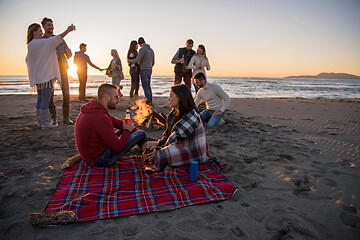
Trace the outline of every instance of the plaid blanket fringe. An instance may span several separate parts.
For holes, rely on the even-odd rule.
[[[198,182],[190,182],[188,168],[182,167],[154,174],[150,176],[146,176],[143,169],[142,161],[140,156],[125,156],[114,165],[107,168],[93,167],[93,168],[82,162],[66,170],[52,199],[44,212],[74,211],[80,222],[86,221],[158,211],[178,208],[191,205],[215,201],[220,201],[231,197],[235,189],[219,171],[220,167],[214,162],[199,164]]]

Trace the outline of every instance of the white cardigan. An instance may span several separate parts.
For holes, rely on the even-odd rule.
[[[61,43],[63,39],[59,35],[48,38],[34,39],[28,44],[28,53],[26,59],[27,66],[30,85],[31,88],[35,87],[36,84],[42,84],[54,79],[59,81],[61,78],[57,56],[56,51],[56,47]]]

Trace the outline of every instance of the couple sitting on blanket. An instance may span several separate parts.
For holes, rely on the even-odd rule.
[[[98,88],[98,100],[92,99],[89,103],[85,104],[81,107],[81,111],[76,121],[75,130],[75,137],[77,148],[80,154],[77,156],[93,167],[106,167],[112,165],[129,151],[133,146],[138,145],[143,152],[149,146],[151,151],[147,153],[147,159],[155,163],[153,166],[145,166],[146,173],[152,173],[164,170],[167,165],[172,166],[185,166],[190,165],[191,161],[205,162],[209,160],[209,155],[207,141],[203,124],[200,115],[197,110],[189,88],[185,85],[176,85],[171,87],[169,102],[172,109],[167,117],[166,124],[166,129],[163,134],[163,138],[157,141],[152,141],[147,137],[145,132],[136,128],[131,121],[127,123],[109,114],[109,109],[115,109],[122,96],[120,91],[115,85],[103,84]],[[118,129],[116,133],[113,128]]]

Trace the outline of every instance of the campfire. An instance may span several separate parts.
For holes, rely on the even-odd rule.
[[[135,114],[134,118],[133,116],[133,121],[138,125],[142,125],[147,127],[148,128],[158,129],[165,125],[166,121],[166,116],[162,113],[158,113],[154,110],[150,109],[153,107],[146,103],[146,99],[138,99],[136,102],[136,106],[131,107],[132,111],[136,109]]]

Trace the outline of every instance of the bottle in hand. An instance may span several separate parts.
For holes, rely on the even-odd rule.
[[[131,121],[130,112],[129,110],[126,110],[125,123],[127,124]]]

